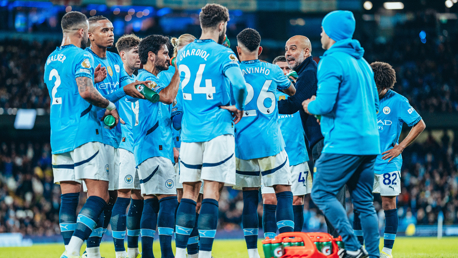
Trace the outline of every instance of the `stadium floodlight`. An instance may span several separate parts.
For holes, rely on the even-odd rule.
[[[385,2],[383,5],[385,9],[390,10],[400,10],[404,9],[404,4],[401,2]]]
[[[370,1],[365,1],[363,5],[364,9],[367,10],[371,10],[373,6],[372,2]]]
[[[447,0],[446,2],[445,0],[445,4],[447,8],[451,8],[453,6],[453,2],[451,0]]]

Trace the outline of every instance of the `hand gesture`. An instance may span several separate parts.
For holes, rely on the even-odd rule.
[[[315,100],[316,98],[316,97],[314,94],[311,98],[304,101],[303,100],[302,106],[303,104],[304,111],[310,115],[314,115],[312,114],[308,111],[308,106],[310,103],[311,102]]]
[[[381,158],[384,160],[387,160],[389,157],[389,161],[387,162],[391,162],[391,160],[400,155],[404,149],[404,148],[399,145],[400,144],[396,144],[393,148],[389,150],[382,153],[382,155],[385,155]]]
[[[102,82],[107,76],[107,71],[105,67],[101,67],[101,64],[100,64],[95,68],[94,73],[94,82],[97,83]]]

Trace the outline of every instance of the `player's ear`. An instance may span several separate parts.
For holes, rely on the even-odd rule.
[[[220,23],[218,27],[218,29],[220,32],[223,31],[225,22],[224,21]]]
[[[263,50],[262,46],[259,46],[258,49],[258,56],[260,56]]]
[[[155,58],[155,54],[151,51],[149,51],[148,54],[148,60],[150,60],[154,62]]]
[[[237,53],[240,58],[242,51],[240,47],[238,46],[236,46]]]

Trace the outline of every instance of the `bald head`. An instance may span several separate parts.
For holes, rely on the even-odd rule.
[[[291,69],[295,69],[307,58],[311,56],[312,48],[310,40],[306,37],[301,35],[297,35],[292,37],[286,42],[285,49],[285,56],[289,65]]]

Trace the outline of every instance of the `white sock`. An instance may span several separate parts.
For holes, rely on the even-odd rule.
[[[248,252],[249,258],[260,258],[259,253],[257,248],[253,248],[255,249],[248,249]]]
[[[116,258],[126,258],[126,252],[125,251],[121,251],[119,252],[115,252],[116,254]]]
[[[87,256],[87,258],[101,258],[100,251],[100,247],[89,247],[91,248],[86,248]]]
[[[347,254],[354,256],[357,256],[355,255],[359,254],[360,250],[354,251],[352,251],[346,250]]]
[[[187,252],[186,253],[186,248],[178,248],[177,246],[176,251],[175,258],[186,258]]]
[[[199,253],[194,254],[188,255],[188,258],[199,258]]]
[[[128,248],[127,255],[128,258],[137,258],[137,257],[139,254],[139,249],[137,248]]]
[[[198,258],[212,258],[211,253],[211,251],[205,251],[199,250],[199,254]],[[177,256],[176,258],[178,258]]]
[[[72,256],[79,256],[80,254],[80,250],[83,243],[83,240],[77,237],[73,236],[72,236],[69,243],[66,247],[67,255]]]
[[[382,251],[389,255],[392,255],[392,249],[384,247],[383,247]]]

